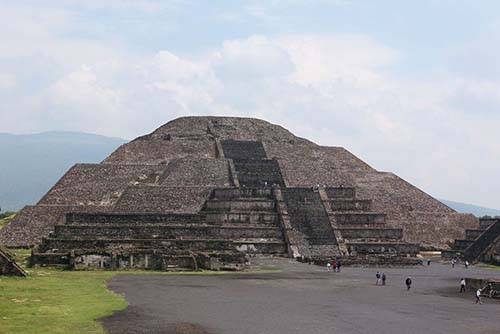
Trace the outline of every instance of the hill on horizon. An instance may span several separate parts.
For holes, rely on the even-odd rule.
[[[101,161],[119,146],[127,140],[86,133],[59,131],[17,135],[19,134],[0,133],[0,155],[1,159],[0,168],[0,211],[17,210],[28,204],[35,204],[66,171],[73,165],[80,162],[96,163]]]
[[[500,216],[500,210],[496,209],[489,208],[476,205],[458,202],[448,200],[440,199],[439,200],[453,209],[459,212],[464,213],[471,213],[478,217],[486,216],[490,216],[494,217],[496,216]]]

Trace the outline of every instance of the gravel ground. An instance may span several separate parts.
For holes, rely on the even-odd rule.
[[[500,271],[472,267],[467,270],[461,266],[452,269],[449,265],[434,263],[430,266],[421,266],[409,268],[343,268],[342,273],[329,273],[317,266],[302,264],[286,259],[256,259],[256,264],[281,268],[281,272],[276,273],[215,275],[205,276],[165,275],[119,275],[110,282],[109,287],[116,292],[125,294],[130,307],[103,320],[104,327],[111,333],[214,334],[314,334],[318,333],[367,334],[450,334],[500,334],[500,302],[484,298],[484,305],[475,305],[472,290],[464,294],[459,293],[459,278],[464,277],[500,277]],[[375,272],[385,272],[388,278],[386,286],[375,286]],[[410,291],[406,291],[404,280],[409,274],[415,283]]]

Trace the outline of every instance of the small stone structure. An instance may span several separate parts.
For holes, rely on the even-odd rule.
[[[295,136],[283,128],[257,119],[223,117],[183,117],[168,123],[148,135],[140,137],[120,147],[100,164],[78,164],[71,168],[36,205],[24,208],[9,225],[0,232],[0,241],[9,246],[37,246],[33,253],[33,263],[71,266],[77,268],[91,266],[107,268],[134,267],[158,269],[192,268],[241,268],[245,262],[245,255],[264,254],[296,257],[318,261],[334,257],[345,258],[345,263],[398,261],[413,257],[421,247],[428,249],[443,249],[466,228],[477,226],[477,219],[471,215],[460,214],[391,173],[377,171],[341,147],[323,147]]]
[[[456,239],[453,244],[452,249],[448,251],[442,252],[442,257],[448,259],[455,257],[462,258],[471,262],[479,261],[496,264],[500,264],[500,218],[480,218],[478,227],[475,229],[467,229],[465,232],[465,239]]]
[[[12,254],[5,248],[0,246],[0,275],[18,276],[25,277],[27,276],[27,273],[16,263]]]
[[[489,278],[485,279],[481,278],[466,278],[466,285],[469,291],[475,291],[480,288],[482,291],[481,295],[485,297],[492,298],[500,299],[500,280],[498,279]]]

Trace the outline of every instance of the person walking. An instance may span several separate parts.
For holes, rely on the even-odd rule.
[[[470,263],[466,260],[464,264],[466,270],[467,269],[468,269],[469,264]]]
[[[382,285],[385,286],[386,284],[386,274],[384,273],[383,272],[381,277],[382,281]]]
[[[466,290],[466,282],[464,278],[461,278],[460,283],[460,293],[465,292]]]
[[[334,259],[332,263],[333,271],[334,272],[338,271],[337,270],[337,263]]]
[[[337,262],[337,272],[340,272],[341,270],[341,263],[339,259]]]
[[[409,291],[411,288],[412,280],[410,276],[408,276],[405,281],[406,287],[407,287],[407,291]]]
[[[377,270],[376,277],[376,285],[379,285],[381,277],[380,271],[379,273]]]
[[[478,289],[476,292],[475,298],[476,296],[475,304],[482,304],[481,297],[481,289]]]
[[[326,265],[327,269],[327,272],[330,272],[331,270],[331,263],[329,262],[328,261]]]
[[[431,263],[431,259],[427,259],[427,264],[429,267]]]
[[[451,261],[452,268],[454,268],[456,260],[454,257]]]

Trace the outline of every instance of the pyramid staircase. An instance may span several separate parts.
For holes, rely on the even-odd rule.
[[[474,262],[480,261],[487,262],[498,262],[495,258],[495,247],[499,248],[500,240],[500,218],[480,218],[478,229],[469,229],[465,230],[465,239],[456,239],[452,245],[451,250],[442,252],[442,257],[445,259],[450,259],[455,257]]]
[[[54,232],[35,249],[32,258],[33,264],[69,266],[79,268],[88,268],[92,267],[112,269],[123,268],[134,268],[164,270],[193,269],[201,268],[210,269],[241,269],[246,262],[245,254],[286,255],[286,245],[280,228],[274,200],[270,189],[264,190],[227,188],[214,190],[199,214],[123,214],[113,213],[99,214],[77,213],[67,214],[65,222],[55,226]]]
[[[355,187],[329,187],[317,190],[322,193],[325,206],[331,218],[331,223],[338,239],[344,251],[342,257],[346,263],[387,263],[412,264],[421,263],[415,257],[419,251],[419,245],[403,241],[403,230],[399,228],[392,228],[386,225],[386,214],[372,211],[372,199],[357,199]]]
[[[235,186],[230,188],[213,189],[201,211],[195,214],[165,213],[69,213],[61,224],[56,225],[54,231],[32,252],[31,263],[37,265],[50,265],[81,269],[88,268],[101,268],[108,269],[131,268],[163,270],[227,269],[236,270],[244,268],[249,256],[260,254],[311,259],[318,262],[336,257],[344,259],[344,263],[391,262],[404,262],[399,259],[413,257],[418,251],[418,245],[402,242],[402,229],[387,228],[384,214],[371,211],[372,204],[370,200],[356,199],[355,188],[294,188],[286,187],[278,161],[267,157],[264,145],[259,141],[216,140],[218,156],[229,160],[230,170]]]

